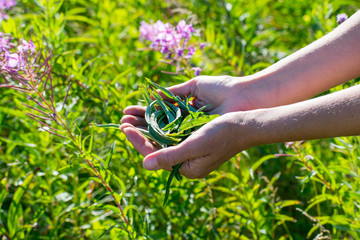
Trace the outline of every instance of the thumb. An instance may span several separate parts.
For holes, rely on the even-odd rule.
[[[181,144],[174,146],[169,147],[159,150],[148,155],[144,158],[143,165],[145,169],[149,170],[153,170],[164,169],[170,171],[172,170],[172,166],[174,166],[187,160],[196,158],[195,153],[198,153],[198,151],[194,151],[191,146],[191,144],[186,143],[186,141]]]

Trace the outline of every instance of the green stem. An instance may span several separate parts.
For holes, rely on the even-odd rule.
[[[337,191],[333,188],[332,187],[321,175],[317,174],[316,175],[315,177],[319,179],[330,191],[336,195],[341,205],[343,204],[342,200],[339,195]],[[297,146],[294,146],[293,148],[297,154],[299,159],[304,165],[307,169],[308,171],[312,172],[313,170],[313,169],[307,162],[300,152]]]
[[[35,87],[35,83],[32,75],[30,74],[29,73],[29,77],[34,86],[32,86],[33,89],[36,93],[39,96],[49,109],[51,111],[56,114],[56,117],[65,129],[72,140],[77,149],[80,151],[81,155],[84,155],[84,152],[79,144],[70,128],[64,121],[59,114],[57,114],[55,109],[52,106],[39,91]],[[86,159],[87,162],[92,169],[93,169],[97,176],[101,181],[103,185],[111,194],[117,206],[121,213],[121,217],[122,217],[127,226],[126,229],[128,232],[130,236],[132,236],[131,235],[128,229],[129,223],[127,219],[119,202],[117,201],[113,191],[109,184],[107,184],[103,177],[102,177],[100,173],[95,167],[89,159]]]

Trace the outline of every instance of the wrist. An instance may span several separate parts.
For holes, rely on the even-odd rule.
[[[282,118],[282,114],[276,110],[282,107],[276,108],[268,108],[237,112],[226,114],[229,119],[229,128],[237,149],[242,150],[259,145],[275,143],[280,142],[286,139],[287,129]]]
[[[278,106],[284,104],[281,100],[281,88],[279,85],[279,80],[275,79],[276,76],[274,74],[259,72],[259,73],[251,75],[244,77],[234,77],[233,82],[233,86],[235,90],[234,98],[236,102],[244,103],[237,111],[251,110],[256,109],[273,107]]]
[[[261,136],[262,129],[261,128],[261,123],[257,119],[256,114],[257,116],[259,111],[254,110],[252,111],[245,111],[233,112],[222,115],[220,118],[225,119],[221,121],[226,123],[229,137],[229,139],[232,139],[232,149],[235,149],[236,153],[241,151],[261,144],[262,137]]]

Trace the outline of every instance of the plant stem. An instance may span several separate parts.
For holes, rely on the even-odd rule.
[[[339,201],[340,205],[344,204],[343,203],[338,193],[325,179],[325,178],[318,174],[317,173],[315,177],[319,179],[330,191],[336,195]],[[304,165],[307,169],[308,171],[312,172],[313,170],[313,169],[307,162],[300,152],[297,146],[294,146],[292,147],[297,154],[299,159]]]
[[[127,225],[129,226],[128,220],[127,219],[119,202],[117,201],[113,191],[109,184],[107,184],[105,180],[103,178],[99,172],[93,164],[89,159],[86,159],[86,160],[90,166],[95,172],[97,176],[102,182],[105,188],[110,192],[114,199],[116,204],[119,209],[121,213],[122,217]]]
[[[309,165],[301,154],[298,148],[295,146],[293,149],[295,150],[299,158],[299,159],[304,165],[307,169],[307,170],[311,172],[312,170],[313,172],[313,168]],[[334,193],[335,191],[331,186],[322,176],[316,175],[316,176],[322,183],[326,185],[326,187]]]
[[[77,141],[71,129],[70,128],[61,117],[60,115],[56,113],[56,110],[45,98],[38,90],[35,86],[36,86],[35,82],[32,75],[28,69],[28,71],[30,80],[33,85],[30,84],[35,93],[41,98],[44,103],[52,113],[54,113],[56,117],[61,124],[65,129],[68,134],[72,140],[77,149],[80,151],[81,155],[85,155],[83,150]],[[89,165],[94,171],[96,175],[101,181],[103,185],[111,194],[117,206],[121,213],[121,215],[128,228],[129,224],[129,223],[120,204],[117,200],[112,189],[109,184],[106,183],[106,182],[100,173],[89,159],[85,158],[85,159]],[[131,235],[129,231],[127,227],[126,229],[131,237]],[[52,73],[47,73],[50,74]]]

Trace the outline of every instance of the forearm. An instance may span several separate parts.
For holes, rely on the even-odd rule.
[[[260,84],[253,85],[267,97],[263,99],[273,99],[262,103],[263,107],[269,107],[282,105],[297,102],[307,99],[316,95],[335,86],[360,76],[360,10],[350,18],[327,35],[260,72],[250,77],[250,81],[256,81]]]
[[[335,93],[309,100],[293,104],[278,107],[235,113],[239,114],[237,119],[240,119],[240,125],[248,127],[249,136],[247,139],[254,145],[301,140],[305,140],[341,136],[360,135],[360,86],[358,85]],[[243,136],[237,136],[240,143]]]

